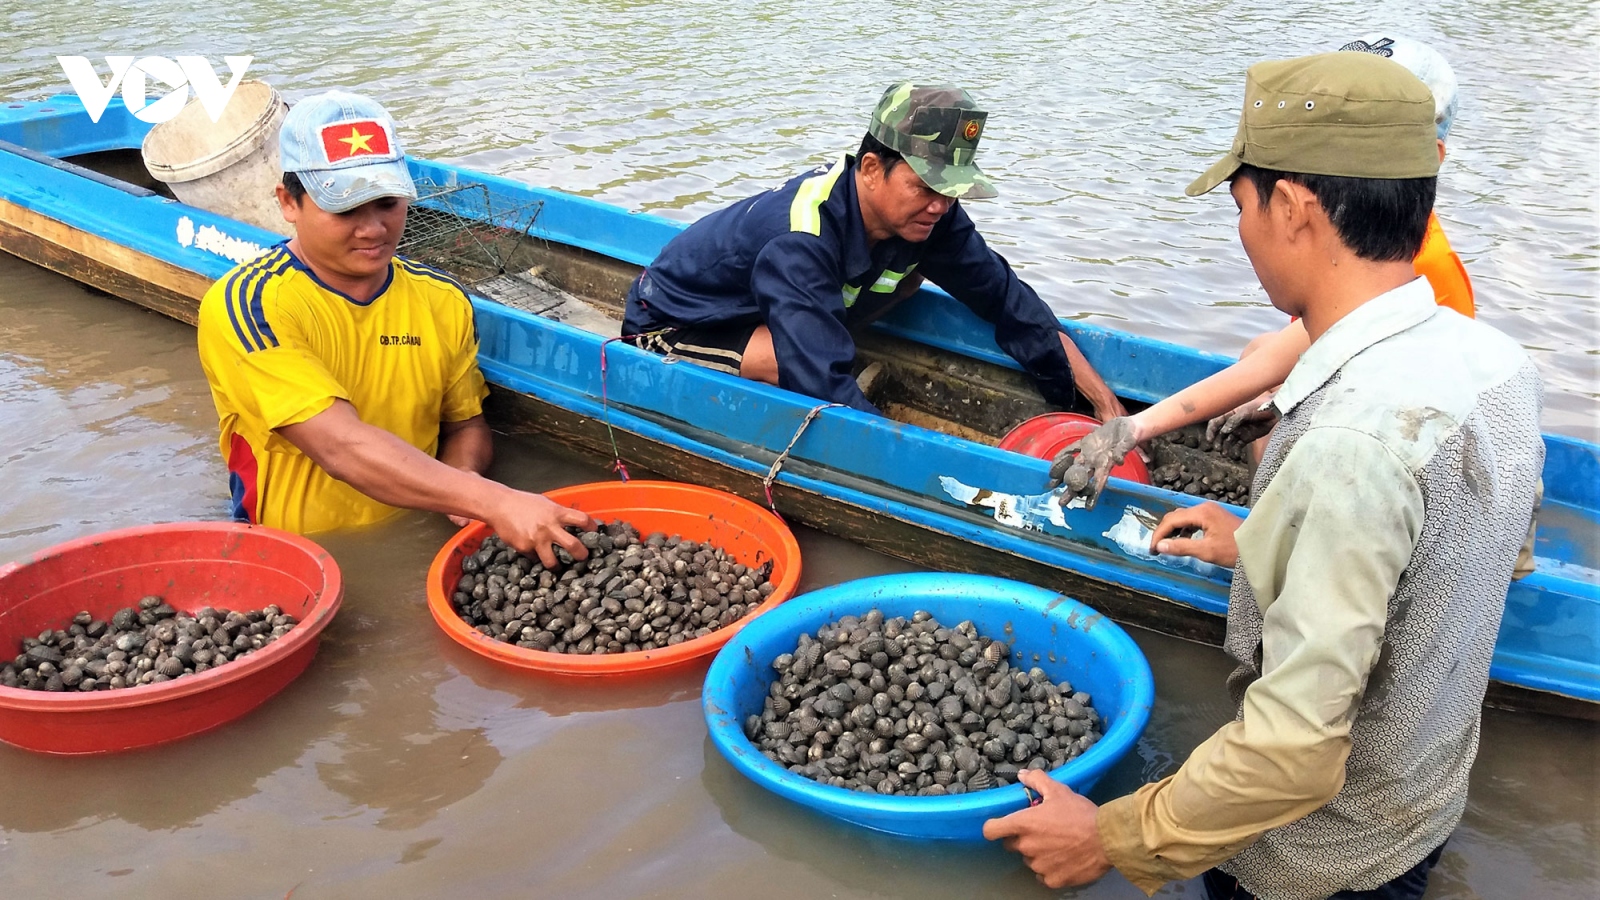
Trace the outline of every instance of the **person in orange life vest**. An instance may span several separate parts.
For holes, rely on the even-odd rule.
[[[492,435],[481,410],[487,387],[476,363],[477,337],[470,300],[460,284],[443,273],[395,255],[415,189],[392,120],[382,106],[366,97],[334,91],[300,100],[285,117],[279,136],[284,180],[275,190],[283,214],[297,235],[236,268],[214,284],[200,303],[198,337],[200,355],[219,415],[222,453],[228,465],[235,518],[301,533],[364,525],[408,507],[444,513],[461,525],[471,518],[488,522],[507,543],[554,566],[553,544],[582,560],[586,549],[565,526],[594,527],[589,515],[482,477],[492,458]]]
[[[1297,319],[1280,330],[1259,336],[1245,346],[1239,362],[1131,416],[1110,420],[1094,432],[1064,449],[1054,460],[1050,473],[1052,486],[1061,482],[1068,467],[1078,463],[1090,469],[1089,485],[1081,492],[1092,508],[1111,470],[1127,452],[1145,441],[1193,423],[1209,420],[1206,435],[1215,442],[1228,435],[1241,442],[1258,442],[1253,449],[1258,459],[1263,448],[1260,443],[1278,418],[1269,404],[1276,390],[1311,343],[1303,325]],[[1364,52],[1389,59],[1405,67],[1428,87],[1434,98],[1436,141],[1440,162],[1445,158],[1447,137],[1459,104],[1456,76],[1444,57],[1431,47],[1413,39],[1375,34],[1343,45],[1339,51]],[[1475,312],[1472,287],[1463,264],[1446,239],[1436,213],[1430,213],[1422,247],[1412,262],[1415,273],[1427,279],[1438,304],[1472,318]],[[1063,494],[1063,503],[1078,495],[1070,490]]]

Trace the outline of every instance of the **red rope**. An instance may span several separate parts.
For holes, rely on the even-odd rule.
[[[611,470],[619,475],[622,482],[627,483],[631,478],[621,458],[613,429],[609,419],[609,407],[607,381],[608,368],[606,349],[610,343],[628,339],[620,336],[603,340],[600,346],[600,364],[602,399],[602,420],[606,427],[614,458]]]
[[[610,470],[617,473],[624,484],[631,479],[625,464],[621,458],[614,431],[609,419],[608,380],[608,363],[606,355],[606,348],[611,343],[621,341],[632,342],[638,339],[665,334],[673,329],[663,329],[658,331],[635,335],[627,335],[603,339],[600,348],[600,363],[602,406],[602,421],[606,427],[614,458]]]

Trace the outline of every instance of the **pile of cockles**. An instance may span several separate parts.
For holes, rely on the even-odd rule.
[[[1216,501],[1242,505],[1247,504],[1250,498],[1250,486],[1240,478],[1210,469],[1197,466],[1192,467],[1176,463],[1153,469],[1151,476],[1154,485],[1175,491]]]
[[[206,671],[250,654],[288,633],[299,621],[274,604],[249,613],[202,607],[192,615],[182,613],[158,596],[146,596],[136,606],[119,609],[107,620],[96,619],[89,611],[79,611],[65,628],[45,631],[21,641],[21,653],[0,669],[0,686],[53,692],[119,689],[160,683]]]
[[[1190,428],[1169,434],[1152,442],[1151,447],[1161,464],[1153,466],[1150,472],[1152,485],[1216,501],[1244,505],[1250,501],[1251,467],[1248,443],[1241,443],[1231,435],[1221,436],[1214,440],[1206,438],[1203,429]]]
[[[528,649],[571,654],[599,654],[647,651],[706,636],[751,614],[775,589],[769,580],[771,562],[751,568],[713,545],[655,533],[643,539],[633,526],[620,521],[602,525],[598,531],[574,531],[589,553],[587,560],[576,560],[562,548],[557,550],[558,565],[552,569],[508,546],[497,536],[488,537],[477,552],[464,556],[452,602],[461,619],[487,637]]]
[[[1088,695],[1063,682],[1052,682],[1041,668],[1012,666],[1012,658],[1021,659],[1005,642],[979,634],[971,620],[947,628],[925,611],[891,619],[875,608],[862,616],[845,616],[811,634],[801,634],[793,652],[779,655],[772,664],[777,676],[770,684],[761,713],[745,719],[744,733],[767,757],[795,773],[839,788],[890,795],[938,796],[963,793],[1014,783],[1021,768],[1051,770],[1085,751],[1101,737],[1103,724]]]

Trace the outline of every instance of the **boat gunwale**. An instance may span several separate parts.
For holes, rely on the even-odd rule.
[[[1537,572],[1523,583],[1527,588],[1543,591],[1548,591],[1578,596],[1588,593],[1588,599],[1600,602],[1600,589],[1584,582],[1561,578],[1541,572]],[[684,439],[681,429],[677,433],[663,426],[649,422],[647,419],[634,415],[626,410],[618,411],[613,406],[613,410],[619,416],[627,416],[621,423],[631,428],[641,431],[641,436],[650,439],[649,434],[650,429],[660,429],[660,442],[667,446],[673,446],[676,438],[676,443],[682,443]],[[539,401],[552,406],[560,406],[564,403],[566,408],[575,412],[583,408],[583,403],[591,401],[588,395],[567,388],[561,387],[556,382],[546,382],[559,390],[551,393],[548,397],[534,397]],[[994,546],[991,539],[996,534],[1008,537],[1015,537],[1015,535],[1006,535],[1004,531],[994,527],[991,522],[989,527],[974,524],[974,532],[984,532],[971,538],[959,538],[978,545],[994,552],[1012,553],[1016,555],[1023,555],[1019,549],[1005,549]],[[789,482],[790,487],[811,490],[819,497],[827,497],[830,493],[825,488],[825,483],[817,479],[810,479],[796,472],[787,474],[781,477],[780,483]],[[958,446],[965,452],[971,452],[1001,454],[1001,451],[961,439],[926,431],[922,429],[916,429],[920,432],[924,432],[928,439],[941,442],[960,442]],[[566,326],[540,319],[519,311],[509,310],[494,303],[494,308],[487,310],[495,314],[513,314],[518,318],[524,317],[541,328],[549,326],[556,326],[557,333]],[[248,229],[249,227],[230,219],[178,204],[187,215],[198,217],[209,217],[214,220],[228,224],[230,229]],[[881,508],[885,505],[882,500],[873,504],[874,495],[858,491],[859,497],[868,501],[862,508],[875,515],[890,514],[890,510]],[[790,406],[800,407],[799,402],[792,399],[793,395],[773,389],[741,382],[740,388],[747,391],[753,388],[765,390],[780,395],[775,398],[767,398],[771,400],[788,400]],[[750,461],[731,453],[727,453],[728,461],[738,460],[744,465],[735,467],[742,469],[745,474],[754,474],[756,469],[764,470],[765,465],[758,462]],[[1507,657],[1507,662],[1521,660],[1523,669],[1531,668],[1540,664],[1537,656],[1526,654],[1509,653]],[[1553,690],[1549,687],[1529,687],[1533,690],[1545,690],[1557,694],[1572,697],[1577,695],[1564,691],[1561,687],[1558,679],[1545,681],[1557,689]],[[1558,442],[1571,444],[1580,449],[1587,446],[1584,442],[1558,435],[1546,435],[1547,441],[1554,437]],[[916,426],[907,426],[896,423],[882,423],[875,417],[867,417],[862,414],[855,414],[871,421],[876,425],[899,428],[916,428]],[[1150,499],[1163,501],[1169,504],[1171,501],[1164,497],[1167,492],[1151,488],[1144,488],[1153,495]],[[932,530],[941,530],[936,527],[931,520],[926,524],[915,522],[916,516],[902,517],[902,520]],[[1496,677],[1504,682],[1504,676],[1514,674],[1502,664],[1497,662],[1497,670]],[[218,264],[220,271],[213,274],[198,272],[196,274],[214,278],[223,271],[232,266],[232,262],[223,262]],[[928,511],[933,520],[941,518],[954,520],[956,518],[949,515],[949,511]],[[1047,546],[1035,541],[1018,541],[1017,548],[1023,549]],[[653,358],[651,354],[645,354],[630,348],[615,348],[611,352],[623,351],[621,352],[639,353],[642,357]],[[532,191],[544,191],[539,189],[516,182],[506,182],[520,189]],[[583,334],[586,340],[598,341],[600,339],[586,332],[578,332],[574,329],[568,329],[575,334]],[[98,235],[106,241],[117,243],[116,235]],[[682,447],[684,452],[690,453],[702,458],[707,458],[707,453],[699,453]],[[829,411],[829,415],[848,416],[851,411]],[[2,199],[15,203],[18,198],[8,193]],[[1058,567],[1070,570],[1077,570],[1083,568],[1081,564],[1077,565]],[[711,445],[701,441],[693,441],[708,450],[712,450]],[[156,201],[165,204],[176,204],[176,201],[163,198]],[[596,204],[596,201],[588,201],[583,198],[569,198],[574,200],[578,200],[604,207],[604,204]],[[76,228],[81,231],[88,231],[65,221],[63,224],[70,228]],[[35,207],[34,211],[41,215],[48,215],[47,211]],[[54,203],[67,202],[62,198],[56,197],[51,199]],[[562,394],[562,403],[557,403],[555,399],[556,393]],[[1579,702],[1591,702],[1599,698],[1587,699],[1579,697]],[[124,201],[137,199],[129,196],[124,191],[123,196]],[[1591,588],[1586,592],[1581,590],[1573,591],[1570,587],[1585,588]],[[1042,462],[1035,462],[1033,467],[1043,469]],[[1077,561],[1082,559],[1081,554],[1071,554]],[[474,302],[486,304],[493,302],[479,299]],[[1553,498],[1546,502],[1562,503],[1563,501]],[[1154,595],[1151,599],[1168,599],[1160,595]],[[592,415],[598,411],[590,407],[587,412]],[[132,252],[142,252],[135,246],[131,246]],[[984,451],[973,451],[972,448],[984,447]],[[1172,600],[1166,601],[1170,603],[1180,603],[1184,601]],[[510,373],[503,373],[503,377],[510,378]],[[718,374],[709,371],[704,374],[713,375]],[[1497,658],[1502,655],[1497,647]],[[1521,674],[1525,675],[1532,674],[1522,670]],[[1147,588],[1143,593],[1152,594]],[[561,195],[563,199],[568,199],[568,195]],[[492,368],[494,364],[491,359],[489,364]],[[980,519],[979,522],[990,521],[986,519]],[[1510,605],[1510,598],[1508,598],[1508,613]],[[31,162],[35,165],[41,165],[36,161]],[[442,166],[445,164],[431,164],[430,165]],[[613,425],[618,424],[618,420],[614,420]],[[1600,673],[1600,667],[1596,667],[1596,671]],[[1519,682],[1506,682],[1514,685]],[[1562,660],[1564,664],[1571,660]],[[524,321],[524,326],[531,323]],[[160,257],[149,257],[154,260]],[[172,313],[164,309],[160,311]],[[1012,454],[1004,454],[1009,458]],[[271,233],[259,232],[264,235]],[[1170,574],[1163,571],[1162,575]],[[116,149],[114,148],[98,148],[102,149]],[[1119,579],[1126,580],[1121,575]],[[46,202],[43,206],[50,206]],[[837,484],[831,487],[838,488]],[[475,177],[478,173],[472,173]],[[1600,677],[1594,680],[1600,681]],[[1194,606],[1193,601],[1189,603]],[[1512,669],[1518,668],[1514,665]],[[1090,575],[1085,577],[1095,577]]]

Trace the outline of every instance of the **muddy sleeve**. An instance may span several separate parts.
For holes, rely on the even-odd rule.
[[[827,401],[841,403],[865,412],[878,412],[859,389],[852,373],[856,347],[848,330],[838,256],[826,239],[796,231],[770,240],[757,257],[751,275],[751,290],[772,337],[781,387]]]
[[[1299,819],[1329,802],[1343,786],[1352,720],[1378,656],[1385,629],[1388,602],[1419,538],[1424,510],[1420,489],[1403,462],[1373,437],[1347,428],[1314,428],[1298,441],[1238,532],[1239,567],[1234,577],[1247,577],[1263,612],[1260,677],[1245,690],[1239,719],[1223,727],[1194,750],[1176,774],[1102,806],[1097,823],[1110,860],[1135,884],[1150,894],[1167,881],[1191,877],[1235,855],[1268,830]]]
[[[1030,286],[1020,279],[1001,255],[989,247],[960,204],[956,204],[930,237],[920,268],[925,276],[986,321],[995,325],[995,343],[1018,363],[1036,383],[1045,399],[1059,408],[1071,408],[1077,396],[1070,363],[1061,341],[1062,328],[1054,313]]]

